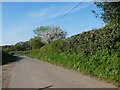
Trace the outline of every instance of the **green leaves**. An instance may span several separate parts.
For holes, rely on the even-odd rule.
[[[47,47],[48,48],[44,48],[46,47],[45,45],[43,50],[43,48],[39,50],[38,48],[38,50],[34,50],[23,53],[24,54],[29,56],[35,58],[42,60],[44,60],[51,63],[59,65],[63,67],[69,68],[70,69],[74,69],[85,73],[88,74],[101,78],[106,79],[112,81],[110,82],[118,83],[119,79],[118,77],[119,73],[119,60],[120,60],[117,53],[115,52],[111,54],[113,55],[109,55],[108,50],[105,50],[97,51],[96,54],[87,56],[83,53],[74,54],[64,53],[60,53],[52,51],[50,52],[46,50],[47,51],[42,51],[49,48]],[[52,47],[56,49],[58,48]]]
[[[12,62],[14,62],[18,59],[16,58],[18,57],[10,55],[6,53],[3,51],[2,52],[2,65]]]
[[[43,33],[47,30],[48,30],[49,27],[47,26],[40,26],[42,27],[37,27],[34,31],[33,29],[34,35],[35,33],[38,37],[42,37]]]
[[[97,7],[98,7],[102,10],[101,13],[101,17],[103,20],[104,21],[108,23],[110,21],[111,21],[115,20],[117,23],[120,18],[119,16],[120,14],[120,2],[97,2],[95,3]],[[95,13],[95,16],[96,14],[94,10],[93,13]],[[103,14],[103,12],[104,12],[104,13]]]
[[[41,38],[39,37],[35,37],[31,39],[30,38],[29,42],[33,50],[34,49],[40,49],[43,45],[44,47],[44,43],[41,42]]]
[[[60,66],[73,69],[78,70],[87,74],[88,74],[101,78],[109,80],[115,83],[118,83],[119,81],[119,77],[118,79],[120,68],[119,70],[120,62],[120,29],[118,29],[119,25],[114,23],[115,26],[112,26],[112,23],[110,23],[105,26],[105,27],[98,30],[95,29],[87,32],[84,32],[80,34],[78,34],[69,38],[64,39],[60,39],[44,45],[41,49],[37,50],[33,50],[30,52],[28,52],[22,53],[29,56],[35,58],[41,59],[54,64],[60,65]]]
[[[66,38],[65,37],[67,34],[67,32],[63,31],[60,27],[48,26],[43,26],[39,27],[34,30],[33,31],[36,36],[37,34],[37,37],[41,37],[43,42],[49,43],[62,38]]]

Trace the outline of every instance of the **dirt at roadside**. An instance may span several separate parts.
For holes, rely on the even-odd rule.
[[[3,65],[2,68],[2,88],[7,88],[9,84],[9,81],[11,77],[10,73],[15,65],[15,63],[8,63],[10,64]]]

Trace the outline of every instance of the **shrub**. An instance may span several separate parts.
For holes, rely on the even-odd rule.
[[[3,51],[2,52],[2,65],[6,64],[10,62],[13,62],[17,60],[17,57],[11,55],[6,53]]]

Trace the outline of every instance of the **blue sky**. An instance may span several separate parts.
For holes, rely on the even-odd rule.
[[[0,45],[2,45],[2,13],[0,13]],[[0,12],[2,12],[2,3],[0,1]]]
[[[55,22],[66,13],[76,5],[80,2],[77,2],[39,2],[3,2],[2,5],[2,43],[3,45],[14,44],[20,41],[24,41],[28,40],[33,37],[34,37],[33,31],[36,27],[43,26],[47,26],[52,24]],[[98,12],[100,12],[99,8],[96,7],[93,2],[83,2],[81,5],[65,17],[59,22],[56,24],[54,25],[56,26],[60,26],[63,30],[68,32],[68,37],[82,32],[90,30],[94,28],[99,28],[103,26],[105,24],[101,24],[104,22],[99,18],[95,18],[95,16],[91,11],[91,10],[95,10]]]

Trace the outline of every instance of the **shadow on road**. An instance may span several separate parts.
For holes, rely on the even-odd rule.
[[[36,89],[39,90],[44,90],[49,88],[53,86],[54,85],[50,85],[42,88]]]
[[[2,57],[0,61],[0,64],[4,65],[15,62],[17,61],[17,57],[13,55],[9,54],[3,52],[2,55]]]
[[[23,57],[19,56],[15,56],[17,57],[17,62],[21,62],[19,61],[23,60]]]

